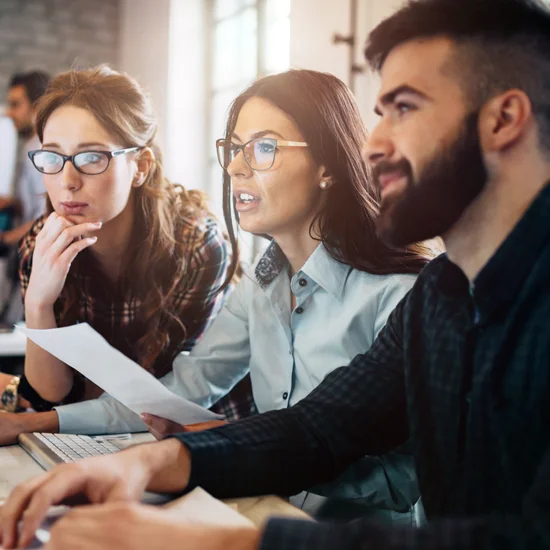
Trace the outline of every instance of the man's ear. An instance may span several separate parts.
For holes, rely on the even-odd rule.
[[[511,89],[489,100],[480,111],[479,126],[480,138],[482,149],[488,152],[496,152],[506,149],[511,146],[524,136],[533,126],[533,119],[532,104],[526,93],[518,89]]]
[[[138,187],[144,183],[147,176],[155,160],[153,151],[150,147],[145,147],[139,152],[137,157],[135,160],[137,168],[136,173],[134,177],[133,186]]]

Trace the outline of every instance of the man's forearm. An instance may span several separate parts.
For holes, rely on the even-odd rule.
[[[150,479],[147,489],[154,492],[175,493],[182,492],[187,486],[189,481],[191,464],[190,463],[190,454],[187,448],[176,439],[172,438],[156,443],[149,443],[135,447],[135,450],[140,456],[143,463],[149,472]]]

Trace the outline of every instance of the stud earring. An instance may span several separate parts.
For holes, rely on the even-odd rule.
[[[326,189],[328,185],[326,181],[322,180],[324,181],[321,181],[319,185],[322,190]]]

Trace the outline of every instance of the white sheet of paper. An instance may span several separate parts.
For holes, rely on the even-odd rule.
[[[253,523],[231,507],[219,500],[213,497],[201,488],[197,487],[188,494],[175,501],[171,502],[163,506],[172,513],[177,514],[182,523],[188,523],[230,527],[234,526],[253,527]]]
[[[126,356],[108,344],[105,339],[86,323],[82,323],[68,327],[42,330],[19,328],[33,342],[82,374],[135,413],[149,413],[182,424],[191,424],[224,418],[173,393],[164,386],[152,375]]]

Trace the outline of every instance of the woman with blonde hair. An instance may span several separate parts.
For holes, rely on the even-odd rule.
[[[231,254],[220,226],[207,209],[203,194],[172,183],[164,177],[161,152],[156,141],[157,124],[148,99],[137,83],[128,76],[105,67],[63,73],[52,80],[48,92],[37,105],[36,129],[43,147],[29,153],[30,161],[43,174],[48,196],[48,215],[38,219],[20,245],[20,272],[28,328],[48,329],[86,321],[111,344],[159,378],[170,371],[173,359],[179,352],[191,349],[220,308],[238,262],[237,254]],[[14,411],[18,403],[30,404],[36,411],[49,411],[53,406],[98,397],[102,390],[29,340],[25,360],[25,377],[8,380],[2,399],[5,408]],[[55,410],[41,415],[18,415],[1,419],[13,429],[4,430],[3,443],[23,431],[55,431],[60,428]],[[249,412],[251,403],[243,383],[242,402],[226,400],[230,412]],[[108,427],[98,424],[95,431],[102,432]],[[223,402],[217,410],[224,411]]]

